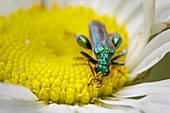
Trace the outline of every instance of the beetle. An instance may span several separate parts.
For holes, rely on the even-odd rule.
[[[75,35],[77,43],[82,47],[87,49],[92,50],[93,54],[94,54],[95,58],[92,58],[90,55],[83,51],[80,51],[81,54],[88,59],[88,61],[95,65],[94,68],[94,72],[95,70],[96,74],[104,76],[108,76],[110,73],[110,69],[109,69],[111,65],[121,66],[124,65],[124,62],[115,62],[115,61],[126,54],[126,50],[124,50],[116,56],[114,56],[116,52],[116,49],[121,45],[122,41],[122,40],[121,36],[117,33],[108,34],[104,25],[98,21],[94,20],[95,21],[90,22],[89,27],[90,33],[90,37],[92,42],[92,46],[91,44],[87,37],[86,37],[83,35],[79,35],[77,34]],[[112,39],[109,38],[112,37]]]

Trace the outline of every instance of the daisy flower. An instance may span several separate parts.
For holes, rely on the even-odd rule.
[[[18,0],[1,0],[0,3],[0,79],[0,113],[87,113],[102,112],[115,113],[160,113],[169,111],[170,100],[169,96],[170,92],[170,79],[154,82],[135,84],[142,80],[148,76],[152,66],[159,62],[170,50],[170,39],[169,20],[170,22],[169,10],[170,2],[158,0],[125,0],[78,0]],[[117,32],[122,38],[122,43],[116,51],[118,55],[123,49],[127,49],[127,54],[116,61],[124,62],[125,66],[111,66],[109,76],[102,78],[102,83],[95,81],[89,85],[90,82],[94,77],[86,59],[80,54],[80,50],[86,51],[90,55],[91,51],[86,50],[78,46],[74,34],[82,34],[88,37],[89,33],[88,24],[94,20],[98,21],[105,25],[108,33]]]

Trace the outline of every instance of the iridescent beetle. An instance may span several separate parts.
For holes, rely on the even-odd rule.
[[[122,62],[116,62],[114,61],[118,59],[127,53],[126,52],[124,49],[121,53],[120,52],[117,56],[113,57],[116,52],[116,50],[120,45],[122,43],[122,39],[120,35],[116,33],[111,34],[111,36],[108,34],[106,30],[104,25],[97,21],[92,21],[89,25],[91,41],[92,41],[92,46],[89,41],[85,36],[81,35],[75,35],[77,41],[79,45],[87,49],[91,49],[94,54],[97,60],[93,59],[91,56],[86,53],[82,51],[80,53],[85,57],[89,60],[88,61],[95,65],[94,70],[97,74],[104,76],[108,76],[110,73],[110,69],[109,69],[111,65],[124,65],[124,63]],[[112,40],[109,38],[112,37]]]

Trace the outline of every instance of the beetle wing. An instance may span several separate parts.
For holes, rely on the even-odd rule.
[[[105,26],[97,21],[93,21],[89,24],[90,30],[90,36],[93,44],[93,48],[94,50],[100,48],[100,47],[107,48],[105,47],[115,50],[115,48],[111,40],[110,39],[110,38],[105,28]]]

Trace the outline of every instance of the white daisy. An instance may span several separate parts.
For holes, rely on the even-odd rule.
[[[5,16],[0,17],[0,81],[2,81],[0,84],[0,113],[62,113],[60,112],[67,113],[106,112],[113,113],[155,113],[168,112],[170,103],[169,95],[170,93],[170,80],[165,80],[156,82],[144,83],[133,85],[137,81],[142,79],[149,74],[150,68],[157,63],[170,51],[169,24],[170,19],[169,14],[169,9],[170,3],[169,1],[153,0],[140,0],[134,1],[130,0],[126,1],[116,0],[90,0],[92,1],[82,0],[77,1],[75,0],[24,0],[26,1],[18,0],[0,0],[0,14]],[[86,29],[88,21],[92,20],[96,19],[104,23],[109,32],[114,30],[122,35],[124,42],[117,51],[120,51],[128,45],[128,51],[126,57],[125,66],[121,67],[112,67],[110,77],[104,78],[102,86],[98,88],[94,85],[87,87],[88,82],[91,77],[91,72],[87,64],[86,60],[72,59],[80,55],[79,54],[80,48],[72,47],[73,43],[72,38],[68,39],[75,33],[83,33],[87,35],[88,33]],[[97,15],[109,15],[101,17]],[[113,27],[110,27],[110,23],[113,23]],[[74,6],[75,8],[68,7],[69,6]],[[77,6],[84,6],[82,7],[76,8]],[[87,8],[92,8],[95,12],[90,9]],[[123,61],[125,58],[119,59]],[[78,63],[73,66],[74,63]]]

